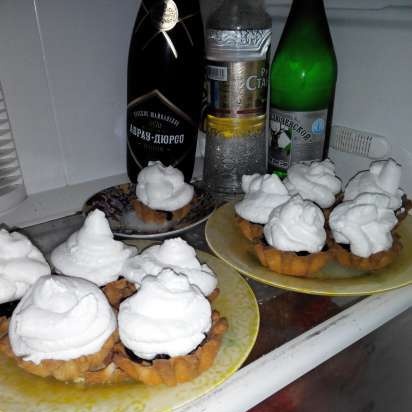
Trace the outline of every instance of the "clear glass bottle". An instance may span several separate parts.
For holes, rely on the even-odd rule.
[[[268,153],[268,168],[270,172],[275,172],[282,177],[287,176],[287,169],[296,162],[319,160],[325,157],[327,152],[337,73],[337,63],[324,6],[323,0],[294,0],[278,46],[271,65],[270,84],[270,116],[271,140]]]
[[[206,135],[204,178],[207,188],[218,195],[230,196],[241,192],[241,177],[245,174],[262,173],[266,172],[266,118],[269,53],[271,37],[271,17],[264,11],[263,0],[224,0],[221,6],[211,15],[206,24],[206,47],[208,90],[208,109]]]

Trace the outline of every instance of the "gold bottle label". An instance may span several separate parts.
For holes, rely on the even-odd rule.
[[[222,117],[238,117],[264,114],[266,110],[266,99],[267,93],[268,71],[266,59],[258,61],[229,62],[215,61],[209,61],[207,65],[209,113]]]

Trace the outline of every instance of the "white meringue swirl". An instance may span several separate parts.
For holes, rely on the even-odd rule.
[[[396,210],[400,208],[402,204],[402,197],[404,193],[399,187],[402,173],[401,166],[392,159],[386,159],[388,160],[376,161],[371,163],[369,170],[360,172],[349,181],[345,189],[344,196],[344,201],[355,199],[359,194],[366,193],[373,193],[384,194],[390,198],[389,206],[392,210]]]
[[[329,218],[329,224],[336,242],[350,245],[350,250],[354,255],[366,258],[375,253],[389,249],[392,245],[393,241],[391,231],[396,224],[397,220],[394,212],[390,207],[390,199],[387,195],[379,194],[363,193],[351,201],[346,201],[338,205],[332,212]]]
[[[178,356],[187,354],[196,348],[204,339],[211,326],[211,307],[208,301],[197,288],[191,285],[185,275],[179,275],[169,269],[165,269],[156,277],[149,276],[145,277],[138,292],[120,304],[118,320],[120,337],[123,344],[140,358],[149,360],[158,355]]]
[[[268,220],[270,212],[276,207],[286,202],[290,197],[287,189],[277,175],[273,174],[274,175],[267,174],[263,175],[257,174],[247,175],[242,176],[242,189],[245,194],[244,198],[242,200],[235,204],[236,213],[241,217],[253,223],[265,224]]]
[[[197,258],[195,249],[189,245],[186,241],[179,237],[166,240],[162,244],[151,246],[138,255],[126,261],[123,272],[123,276],[131,282],[140,285],[146,275],[157,276],[164,268],[171,268],[177,273],[185,274],[191,284],[197,286],[205,296],[211,294],[217,285],[217,278],[211,269],[205,264],[201,264]]]
[[[63,243],[53,250],[51,257],[51,262],[58,271],[66,275],[84,278],[91,281],[99,286],[101,286],[117,279],[122,273],[122,268],[124,263],[129,257],[134,256],[137,252],[136,248],[128,246],[121,242],[114,240],[109,224],[103,212],[97,209],[89,213],[81,229],[74,233]]]
[[[4,229],[0,229],[0,304],[20,299],[26,292],[31,285],[41,276],[50,274],[50,268],[44,257],[37,247],[35,247],[29,239],[21,233],[15,232],[10,233]]]
[[[321,251],[326,241],[326,233],[324,227],[324,216],[320,208],[312,202],[307,200],[303,200],[300,195],[294,195],[289,201],[273,210],[269,218],[268,222],[264,227],[264,232],[265,238],[268,244],[277,249],[283,251],[304,252],[315,253]]]
[[[335,174],[335,169],[334,165],[328,158],[323,161],[315,161],[309,164],[299,163],[294,165],[288,169],[288,175],[284,182],[289,191],[290,195],[300,194],[303,199],[312,201],[322,208],[326,208],[332,206],[335,201],[335,195],[339,193],[341,189],[341,181]]]
[[[41,277],[31,288],[19,303],[12,315],[9,328],[9,336],[12,349],[15,354],[22,357],[26,361],[31,361],[37,364],[46,359],[65,360],[75,359],[81,356],[97,353],[116,328],[116,319],[114,313],[102,291],[96,285],[83,279],[74,278],[58,275]]]
[[[193,186],[185,182],[183,174],[181,171],[171,166],[166,167],[159,161],[154,162],[149,162],[148,166],[141,170],[137,178],[136,195],[140,201],[152,209],[164,211],[174,211],[188,204],[192,199],[194,194],[194,190]]]

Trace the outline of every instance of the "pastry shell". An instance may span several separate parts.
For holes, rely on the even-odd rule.
[[[141,220],[147,223],[162,224],[169,222],[178,222],[182,220],[190,211],[192,206],[191,202],[184,206],[172,212],[157,210],[152,209],[141,202],[137,199],[132,199],[131,203],[136,214]]]
[[[395,227],[395,230],[403,220],[407,217],[409,212],[412,208],[412,200],[407,198],[405,194],[402,198],[402,204],[401,208],[395,211],[396,218],[398,219],[398,223]]]
[[[118,309],[121,302],[135,293],[137,290],[134,284],[126,279],[122,278],[115,281],[110,282],[101,288],[103,292],[108,300],[111,306]]]
[[[118,310],[121,302],[132,295],[137,291],[135,284],[131,282],[124,278],[111,282],[104,286],[102,289],[112,307]],[[206,297],[211,302],[219,297],[220,291],[217,287]]]
[[[264,235],[263,228],[264,226],[260,224],[251,222],[242,218],[241,216],[235,215],[235,221],[241,232],[247,239],[253,242],[259,241],[263,236]]]
[[[299,256],[297,253],[288,251],[282,251],[260,242],[255,245],[255,251],[262,265],[277,273],[287,275],[301,277],[312,277],[327,264],[330,259],[330,255],[329,251],[321,251],[316,253],[312,253],[304,256]]]
[[[346,267],[368,271],[378,270],[389,265],[399,254],[403,246],[398,235],[394,233],[392,246],[389,250],[378,252],[366,258],[357,256],[353,254],[338,243],[331,241],[329,245],[331,253],[339,264]]]
[[[32,374],[42,377],[47,377],[51,376],[58,380],[66,382],[86,382],[87,378],[87,373],[91,374],[97,371],[104,370],[110,363],[112,358],[114,346],[119,340],[117,331],[115,331],[106,341],[98,352],[93,354],[82,356],[78,358],[70,360],[55,360],[51,359],[42,360],[39,364],[29,361],[25,361],[20,357],[15,355],[11,347],[7,332],[0,340],[0,352],[2,352],[7,356],[14,359],[16,363],[19,367]],[[100,383],[111,382],[113,378],[106,375],[104,381],[99,381],[95,378],[93,383]],[[7,326],[3,321],[1,327],[8,330],[8,325],[9,321],[7,320]]]
[[[156,385],[164,383],[169,386],[175,386],[176,384],[186,382],[192,380],[212,366],[221,344],[222,338],[228,327],[227,319],[221,317],[217,311],[213,311],[212,318],[212,326],[204,342],[198,348],[188,355],[172,357],[168,359],[156,359],[152,361],[143,361],[139,363],[131,360],[127,354],[125,347],[120,343],[115,347],[114,363],[130,377],[134,380],[142,382],[148,385]]]

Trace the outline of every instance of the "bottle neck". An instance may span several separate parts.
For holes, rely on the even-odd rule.
[[[272,23],[270,16],[266,12],[264,6],[264,0],[224,0],[220,6],[209,18],[207,24],[207,28],[218,29],[230,29],[234,30],[249,29],[266,29],[271,27]]]
[[[326,17],[326,14],[323,0],[293,0],[289,15],[303,15],[308,16],[312,19],[317,17],[321,18]]]
[[[155,2],[152,0],[143,0],[141,6],[142,9],[146,11],[152,10],[156,10],[156,13],[160,13],[167,10],[172,10],[176,7],[178,11],[179,15],[185,15],[193,13],[198,13],[200,10],[200,4],[199,0],[192,0],[188,1],[180,0],[164,0],[161,2]]]
[[[238,6],[239,8],[243,8],[245,7],[258,9],[259,8],[264,8],[264,0],[225,0],[224,3],[225,4],[233,6]]]

